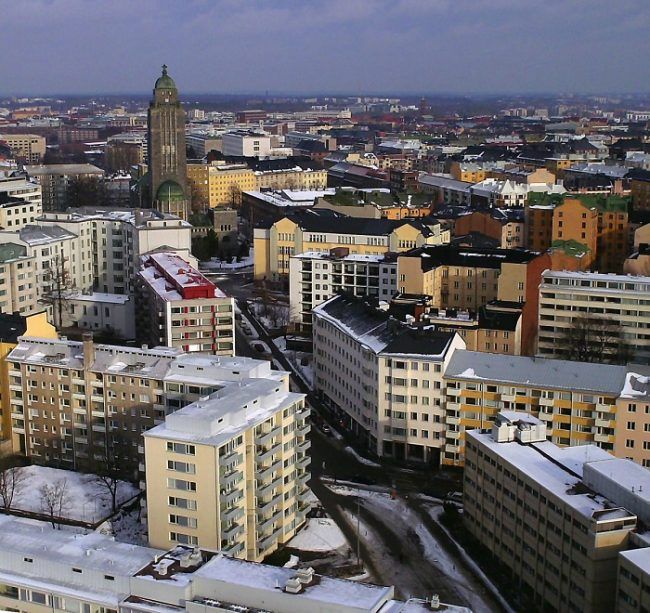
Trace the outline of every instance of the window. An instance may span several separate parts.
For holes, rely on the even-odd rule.
[[[167,451],[187,455],[195,455],[195,447],[196,446],[182,443],[167,442]],[[177,390],[172,390],[170,386],[170,391],[179,391]]]

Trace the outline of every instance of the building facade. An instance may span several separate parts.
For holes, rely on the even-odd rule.
[[[25,163],[30,164],[39,164],[42,160],[46,152],[46,140],[44,136],[33,134],[0,134],[0,142],[5,142],[9,147],[14,156]]]
[[[147,431],[144,436],[145,446],[149,540],[153,546],[170,547],[179,544],[212,548],[236,557],[260,561],[292,537],[304,522],[310,506],[307,500],[309,472],[308,410],[304,407],[304,395],[290,392],[287,380],[251,379],[203,398],[168,416],[164,424]]]
[[[179,348],[187,352],[201,352],[229,356],[234,355],[234,299],[227,296],[203,275],[175,253],[158,252],[143,257],[141,269],[138,276],[138,337],[153,346],[162,345]]]

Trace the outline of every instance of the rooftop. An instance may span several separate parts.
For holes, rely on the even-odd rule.
[[[495,354],[462,350],[456,350],[453,355],[445,372],[445,379],[455,379],[496,381],[546,389],[571,390],[618,396],[624,385],[627,369],[623,366],[569,361],[565,360]],[[471,370],[471,377],[467,374]]]
[[[91,174],[104,174],[103,170],[91,164],[53,164],[49,165],[28,165],[24,167],[29,176],[54,175],[68,175]]]
[[[446,265],[498,269],[505,263],[527,263],[539,255],[538,253],[524,249],[500,249],[467,247],[446,244],[446,245],[425,246],[413,249],[400,254],[400,257],[412,257],[421,259],[421,267],[424,272],[437,267]]]

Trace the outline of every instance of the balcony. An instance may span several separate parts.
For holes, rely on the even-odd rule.
[[[309,440],[305,440],[297,445],[296,447],[296,451],[303,454],[307,452],[311,446],[311,441]]]
[[[221,493],[220,498],[222,508],[230,506],[233,503],[237,501],[243,497],[243,492],[239,489],[235,489],[229,492]]]
[[[237,542],[230,545],[221,548],[221,552],[226,555],[235,556],[239,553],[244,549],[244,542]]]
[[[296,462],[296,468],[301,469],[305,469],[309,466],[311,462],[311,458],[307,455],[302,455],[304,456],[299,457]]]
[[[283,511],[279,510],[270,517],[262,521],[259,521],[257,526],[258,532],[264,532],[271,528],[275,523],[280,521],[283,515]]]
[[[283,496],[282,494],[278,494],[267,500],[258,499],[257,506],[259,514],[264,514],[268,512],[274,506],[278,504],[282,501]]]
[[[265,551],[276,543],[278,538],[276,534],[272,534],[264,538],[260,541],[258,541],[259,547],[260,552]]]
[[[259,483],[261,481],[265,481],[270,478],[271,478],[274,473],[282,468],[282,460],[278,460],[267,467],[258,467],[256,476]]]
[[[595,421],[595,426],[598,428],[613,428],[614,426],[614,422],[610,420],[606,420],[597,418]]]
[[[256,444],[266,446],[274,438],[281,434],[281,426],[277,426],[270,431],[266,433],[261,434],[256,440]]]
[[[243,459],[243,455],[235,451],[231,451],[231,452],[224,455],[219,458],[219,462],[220,466],[226,466],[232,464],[236,465],[241,463]]]
[[[234,538],[240,534],[244,532],[244,527],[240,524],[234,524],[222,530],[221,534],[221,538],[224,539],[229,540]]]
[[[303,437],[307,435],[310,432],[311,428],[310,424],[305,423],[296,428],[295,432],[298,437]]]
[[[219,482],[220,487],[227,490],[243,479],[243,473],[236,469],[229,472],[222,476]]]
[[[445,420],[446,424],[453,425],[460,425],[460,417],[457,416],[447,415]]]
[[[258,498],[266,498],[272,494],[273,490],[281,485],[282,481],[282,477],[277,477],[268,484],[260,485],[259,484],[257,489],[256,494]]]
[[[280,452],[281,450],[281,445],[278,444],[273,447],[268,448],[264,447],[257,447],[257,456],[256,460],[258,466],[264,464],[273,457],[272,456]]]
[[[298,500],[302,503],[306,503],[313,499],[313,495],[310,489],[305,489],[304,491],[300,492],[297,496]]]
[[[222,512],[221,517],[222,521],[228,523],[234,522],[243,517],[245,513],[244,508],[235,506],[226,510],[226,511]]]

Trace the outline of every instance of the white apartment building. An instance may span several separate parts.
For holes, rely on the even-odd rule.
[[[222,153],[226,156],[261,157],[268,157],[271,153],[272,148],[270,135],[262,132],[256,132],[244,130],[238,130],[224,133],[222,137]]]
[[[107,332],[115,334],[125,340],[134,340],[136,336],[136,317],[135,302],[132,297],[124,294],[110,294],[98,292],[72,292],[66,296],[63,313],[63,327],[69,327],[76,326],[82,329],[95,332]]]
[[[38,302],[39,296],[35,257],[28,254],[28,249],[24,244],[10,243],[0,243],[0,312],[9,314],[18,312],[25,315],[40,311],[42,307]]]
[[[162,345],[179,348],[187,352],[204,352],[219,355],[234,355],[235,348],[234,335],[234,299],[229,297],[197,270],[174,252],[157,252],[142,257],[142,267],[138,276],[138,337],[143,341],[155,346]]]
[[[303,394],[291,393],[284,373],[268,373],[265,378],[251,378],[213,393],[167,416],[165,422],[144,433],[149,541],[152,545],[165,548],[180,544],[218,549],[230,555],[259,562],[292,537],[304,522],[310,506],[308,500],[309,461],[308,416]]]
[[[42,205],[41,188],[39,184],[21,177],[0,177],[0,227],[9,230],[17,230],[29,224],[33,224],[42,213]]]
[[[172,215],[164,214],[152,209],[121,209],[80,208],[62,212],[46,212],[39,220],[40,227],[62,227],[76,237],[82,258],[90,267],[92,279],[88,288],[104,293],[131,294],[135,291],[135,280],[140,268],[140,259],[144,254],[161,249],[177,253],[192,265],[196,265],[196,260],[191,254],[191,224]]]
[[[440,463],[445,447],[445,415],[443,373],[455,350],[466,348],[464,343],[457,333],[411,328],[389,318],[387,314],[352,298],[337,296],[313,309],[314,369],[316,390],[348,428],[361,438],[371,452],[377,455],[436,464]]]
[[[586,315],[604,319],[621,327],[625,339],[634,353],[633,360],[645,364],[650,364],[650,277],[586,272],[556,271],[544,271],[540,287],[539,322],[537,353],[541,356],[552,357],[562,354],[562,339],[577,317]]]
[[[596,612],[615,610],[618,553],[634,546],[647,546],[647,536],[633,532],[642,526],[642,519],[637,510],[647,508],[647,494],[641,490],[650,489],[650,472],[627,460],[613,458],[610,454],[592,445],[585,445],[561,448],[546,440],[546,424],[524,412],[505,411],[499,414],[491,430],[474,430],[467,433],[463,496],[465,522],[468,530],[512,575],[512,579],[520,588],[523,609]],[[624,479],[621,485],[600,489],[592,473],[608,475],[615,479],[631,472],[637,480]]]
[[[236,559],[208,549],[177,546],[168,551],[119,542],[98,532],[86,534],[53,529],[49,523],[0,515],[0,575],[0,608],[7,611],[28,611],[34,613],[82,612],[87,613],[145,613],[172,611],[180,613],[312,613],[394,613],[398,611],[424,613],[431,610],[428,605],[411,601],[408,605],[394,599],[394,588],[339,579],[317,574],[310,568],[290,569]],[[445,612],[470,613],[467,608],[445,606]]]
[[[308,330],[311,326],[311,309],[331,298],[341,290],[358,297],[371,296],[388,302],[397,292],[397,259],[395,255],[378,255],[350,254],[347,248],[335,248],[329,251],[310,251],[290,257],[289,273],[290,320]]]

